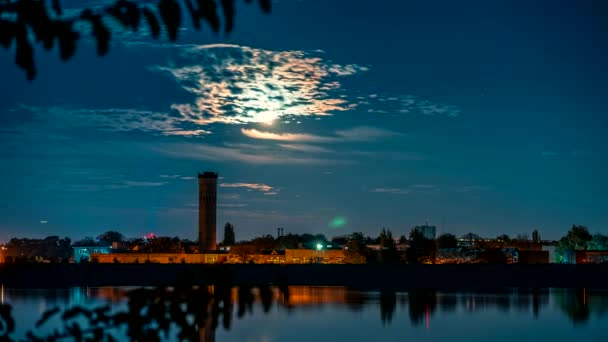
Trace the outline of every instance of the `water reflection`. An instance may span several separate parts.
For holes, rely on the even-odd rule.
[[[217,328],[221,325],[225,331],[232,328],[234,318],[243,319],[247,316],[255,316],[260,312],[264,314],[280,312],[308,311],[321,312],[324,307],[342,308],[349,312],[356,313],[378,310],[382,326],[388,327],[406,313],[410,326],[432,330],[434,318],[450,316],[465,316],[488,312],[496,312],[505,317],[512,313],[519,316],[528,315],[538,320],[545,312],[557,312],[566,317],[576,325],[589,321],[592,317],[603,317],[608,311],[608,292],[583,289],[542,289],[520,290],[486,293],[450,293],[427,290],[418,290],[406,292],[397,292],[388,290],[377,292],[363,292],[340,287],[285,286],[281,287],[263,286],[243,286],[234,288],[211,285],[210,290],[214,299],[206,306],[209,319],[199,324],[199,333],[200,341],[215,341]],[[2,301],[13,305],[16,312],[25,313],[17,318],[18,326],[29,316],[29,321],[34,321],[45,311],[55,306],[64,308],[76,305],[93,306],[108,303],[119,306],[124,305],[129,288],[74,288],[62,290],[24,290],[6,289],[2,287]]]

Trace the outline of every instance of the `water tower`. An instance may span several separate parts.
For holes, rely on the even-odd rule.
[[[215,172],[198,173],[199,195],[199,210],[198,223],[199,251],[202,253],[216,250],[216,214],[217,192],[217,182],[218,174]]]

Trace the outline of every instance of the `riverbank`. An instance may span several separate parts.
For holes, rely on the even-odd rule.
[[[188,281],[202,284],[220,282],[234,285],[255,284],[329,286],[345,286],[353,288],[371,290],[388,289],[401,290],[424,289],[449,290],[475,290],[505,288],[593,288],[608,289],[608,265],[481,265],[477,264],[443,265],[254,265],[134,264],[1,264],[0,269],[0,281],[5,287],[18,288],[63,288],[79,286],[99,287],[104,286],[155,286],[171,284],[181,281]]]

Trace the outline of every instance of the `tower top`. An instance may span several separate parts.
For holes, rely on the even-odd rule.
[[[219,173],[215,172],[206,171],[202,173],[198,173],[198,178],[201,179],[201,178],[208,179],[216,179],[218,178],[218,174]]]

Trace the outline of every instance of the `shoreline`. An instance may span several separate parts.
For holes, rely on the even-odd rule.
[[[421,289],[470,291],[488,289],[517,288],[587,288],[608,289],[608,265],[564,265],[556,264],[534,265],[481,265],[477,264],[443,265],[380,265],[374,264],[356,265],[219,265],[174,264],[0,264],[0,281],[5,287],[18,288],[53,288],[119,286],[159,286],[185,282],[200,284],[254,285],[258,284],[320,286],[345,286],[350,288],[368,290],[410,290]]]

